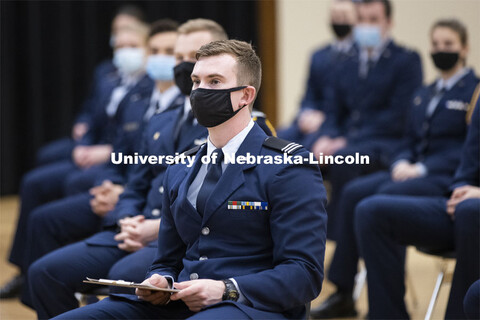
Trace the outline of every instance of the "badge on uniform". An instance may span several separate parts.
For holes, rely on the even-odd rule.
[[[228,201],[228,209],[231,210],[268,210],[268,203],[266,202],[252,201]]]
[[[469,110],[468,109],[469,104],[463,101],[455,100],[448,100],[446,103],[446,108],[452,110],[465,111]]]

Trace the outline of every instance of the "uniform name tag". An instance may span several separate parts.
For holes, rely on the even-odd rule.
[[[446,103],[446,108],[452,110],[465,111],[469,110],[468,109],[469,104],[465,102],[457,100],[448,100]]]
[[[267,202],[249,201],[228,201],[228,209],[231,210],[268,210],[268,204]]]

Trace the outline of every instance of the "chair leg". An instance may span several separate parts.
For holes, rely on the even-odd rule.
[[[306,309],[306,320],[309,320],[310,318],[311,302],[310,302],[305,305]]]
[[[428,307],[427,312],[425,316],[425,320],[430,320],[436,303],[441,286],[443,282],[444,274],[443,270],[442,270],[437,277],[436,285],[435,285],[433,293]]]
[[[359,298],[366,283],[367,271],[363,263],[360,263],[360,266],[361,270],[357,274],[355,277],[355,284],[353,294],[353,299],[355,303]]]

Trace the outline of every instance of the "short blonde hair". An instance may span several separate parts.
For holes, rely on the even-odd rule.
[[[237,83],[239,86],[248,85],[255,87],[257,94],[260,87],[262,74],[261,62],[252,45],[246,42],[237,40],[223,40],[212,42],[203,46],[197,51],[196,56],[197,60],[203,57],[217,56],[224,54],[228,54],[234,57],[237,63]]]
[[[193,19],[189,20],[181,25],[177,30],[179,34],[189,34],[194,32],[205,31],[210,32],[214,41],[223,40],[227,40],[228,38],[227,34],[221,25],[212,20],[199,18],[197,19]]]

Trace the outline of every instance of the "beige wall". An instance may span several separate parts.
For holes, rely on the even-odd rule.
[[[303,95],[307,78],[309,61],[311,53],[321,45],[329,42],[332,38],[329,26],[328,12],[330,0],[277,0],[277,51],[278,57],[277,61],[278,115],[278,124],[283,125],[289,123],[296,113]],[[433,22],[439,18],[454,17],[459,19],[465,23],[469,31],[470,39],[470,52],[468,64],[480,72],[480,37],[477,32],[480,28],[480,0],[393,0],[394,12],[394,22],[393,35],[397,42],[411,48],[418,50],[422,57],[424,72],[424,82],[430,82],[435,78],[436,74],[429,56],[429,41],[428,37],[429,29]],[[475,29],[477,35],[473,35]]]

